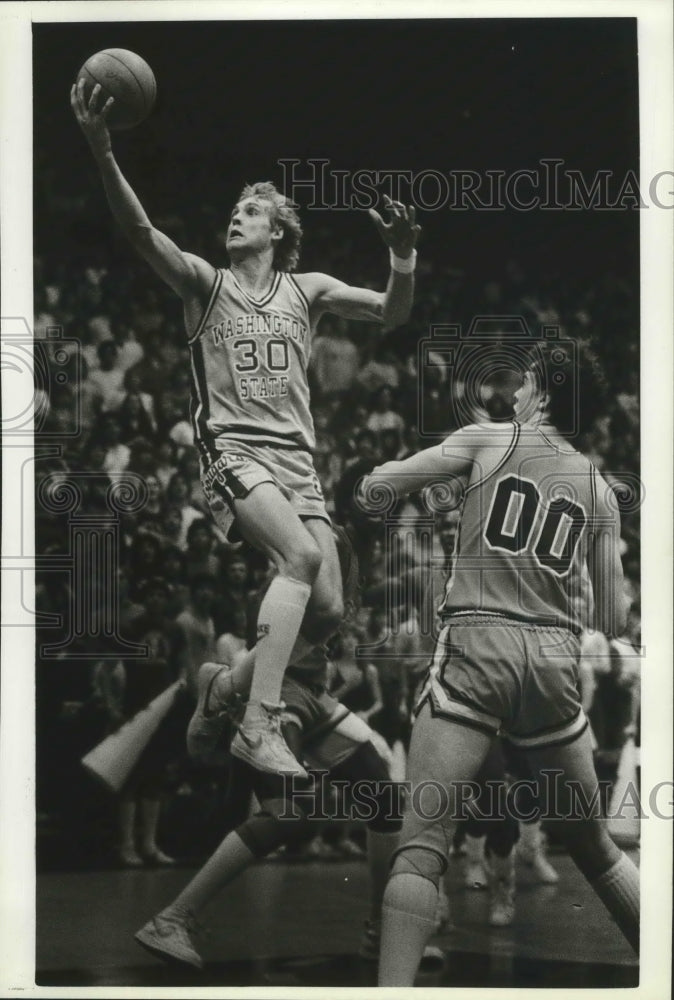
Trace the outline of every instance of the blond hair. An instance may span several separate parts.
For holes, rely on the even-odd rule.
[[[274,260],[274,265],[277,270],[288,272],[296,270],[299,260],[302,229],[297,211],[298,205],[280,193],[272,182],[258,182],[251,185],[247,185],[243,188],[239,200],[252,197],[256,197],[269,202],[272,206],[271,217],[272,224],[283,228],[283,238],[275,245]]]

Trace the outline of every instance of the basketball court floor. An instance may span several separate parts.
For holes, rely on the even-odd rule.
[[[203,972],[168,966],[146,953],[133,941],[133,933],[155,912],[168,903],[191,877],[193,868],[51,872],[38,875],[36,982],[42,986],[246,986],[359,987],[376,985],[376,965],[358,958],[359,939],[367,912],[367,865],[361,860],[340,862],[264,862],[249,870],[212,903],[202,916],[209,931],[199,944],[206,963]],[[565,854],[550,856],[561,877],[558,886],[538,886],[518,867],[517,915],[509,929],[491,929],[487,924],[488,894],[461,887],[461,861],[452,858],[447,880],[451,903],[450,925],[431,941],[444,952],[444,961],[431,961],[421,969],[418,986],[602,988],[638,986],[638,961],[609,916]]]

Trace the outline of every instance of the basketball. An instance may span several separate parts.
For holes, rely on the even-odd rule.
[[[144,59],[132,51],[116,48],[98,51],[85,62],[78,74],[77,80],[85,79],[85,93],[87,101],[96,83],[103,88],[98,107],[102,108],[108,97],[112,96],[115,100],[106,118],[111,130],[122,130],[136,126],[151,113],[156,97],[156,81],[151,68]]]

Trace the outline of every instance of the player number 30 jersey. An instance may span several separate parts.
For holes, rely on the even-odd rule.
[[[256,300],[243,290],[230,269],[217,271],[210,298],[198,328],[189,341],[193,385],[191,413],[196,442],[202,451],[212,450],[218,437],[261,445],[294,446],[312,450],[316,439],[309,404],[307,371],[312,335],[308,302],[294,278],[289,273],[275,272],[268,293]]]

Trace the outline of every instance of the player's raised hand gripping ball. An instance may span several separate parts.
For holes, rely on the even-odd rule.
[[[83,96],[86,106],[97,83],[101,89],[97,108],[102,109],[110,96],[114,99],[107,110],[105,118],[108,127],[113,130],[127,129],[136,126],[151,113],[156,97],[156,82],[152,70],[145,60],[135,53],[125,49],[112,48],[101,51],[88,58],[77,75],[76,83],[84,79]]]

